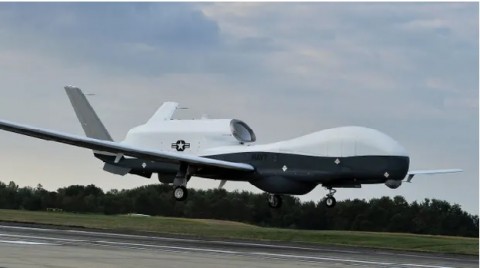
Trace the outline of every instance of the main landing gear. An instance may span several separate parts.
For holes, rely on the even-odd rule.
[[[182,185],[178,186],[175,186],[174,189],[173,193],[174,197],[177,201],[182,201],[186,200],[187,196],[188,196],[188,192],[186,187]]]
[[[280,195],[274,194],[268,194],[268,199],[267,197],[268,205],[272,208],[280,208],[282,204],[282,199]]]
[[[328,208],[331,208],[335,206],[336,204],[336,200],[333,195],[336,193],[336,190],[335,190],[330,187],[326,188],[329,190],[329,194],[327,194],[327,196],[325,200],[325,203]]]
[[[173,182],[174,189],[173,192],[173,197],[178,201],[182,201],[186,200],[188,195],[188,191],[186,187],[188,181],[194,173],[195,169],[185,163],[181,163],[179,169]]]

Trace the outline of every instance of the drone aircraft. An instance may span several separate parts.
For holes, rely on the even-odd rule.
[[[325,200],[326,207],[333,207],[336,203],[334,196],[335,188],[359,188],[364,184],[384,184],[390,188],[398,188],[403,181],[410,182],[416,174],[435,174],[460,172],[460,169],[409,171],[409,155],[398,142],[385,134],[373,129],[355,126],[327,129],[289,140],[266,144],[255,144],[256,138],[254,131],[243,121],[235,119],[215,119],[173,120],[172,116],[178,107],[178,102],[165,102],[146,123],[129,130],[124,141],[118,142],[114,141],[80,89],[71,85],[64,88],[87,137],[68,134],[0,120],[0,129],[41,139],[63,143],[93,150],[94,156],[104,162],[104,171],[120,175],[133,174],[148,178],[156,174],[160,182],[173,185],[173,197],[179,201],[186,200],[188,193],[186,186],[192,176],[220,180],[220,189],[228,181],[246,181],[268,193],[268,203],[271,208],[279,208],[282,203],[281,195],[303,195],[313,190],[318,184],[330,190]]]

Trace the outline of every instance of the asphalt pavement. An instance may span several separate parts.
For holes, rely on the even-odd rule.
[[[210,267],[329,267],[376,267],[423,268],[480,267],[478,257],[448,254],[415,253],[403,251],[381,250],[360,248],[290,243],[282,243],[230,240],[214,240],[171,235],[118,233],[104,231],[36,225],[28,225],[0,223],[0,267],[193,267],[197,268]]]

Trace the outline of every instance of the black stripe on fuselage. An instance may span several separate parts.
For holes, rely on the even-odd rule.
[[[257,180],[265,177],[280,176],[293,180],[310,184],[357,184],[384,183],[387,179],[402,180],[406,176],[409,166],[409,158],[405,156],[383,156],[379,155],[365,156],[335,157],[312,156],[284,153],[262,152],[240,152],[234,153],[205,156],[209,158],[227,161],[250,164],[257,169],[253,172],[236,171],[214,167],[204,167],[197,172],[195,176],[217,179],[224,179],[246,181]],[[147,172],[175,175],[178,169],[178,164],[146,161],[135,159],[122,159],[117,165]],[[113,163],[114,157],[97,155],[101,160]],[[146,162],[146,167],[141,166]]]
[[[217,155],[207,157],[221,160],[234,162],[247,163],[253,165],[256,169],[254,176],[283,176],[306,182],[325,183],[346,179],[355,179],[364,183],[368,183],[367,181],[383,182],[387,179],[401,180],[406,176],[409,166],[409,158],[406,156],[380,156],[378,155],[370,156],[330,157],[318,156],[311,156],[295,154],[263,152],[244,152],[242,153],[237,153]]]
[[[368,184],[383,183],[387,180],[403,180],[408,172],[409,164],[409,158],[405,156],[364,156],[334,157],[312,156],[283,153],[259,152],[246,152],[242,153],[237,153],[208,156],[211,158],[234,162],[246,163],[250,164],[256,168],[255,172],[251,174],[247,173],[240,173],[236,177],[247,180],[252,184],[264,191],[272,193],[283,194],[293,194],[300,195],[308,193],[319,184],[328,187],[358,187],[362,184]],[[209,178],[215,174],[206,174]]]

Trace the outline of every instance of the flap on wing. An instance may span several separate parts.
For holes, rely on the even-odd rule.
[[[204,166],[210,166],[243,171],[254,171],[254,167],[249,164],[232,162],[185,154],[181,153],[157,151],[147,150],[133,147],[114,142],[67,134],[55,131],[47,130],[0,120],[0,129],[41,139],[54,141],[80,147],[106,152],[124,155],[152,161],[173,162],[183,162],[195,165]]]
[[[406,182],[411,182],[411,181],[415,175],[432,175],[439,174],[456,173],[464,171],[461,169],[439,169],[437,170],[419,170],[409,171],[408,174]]]

